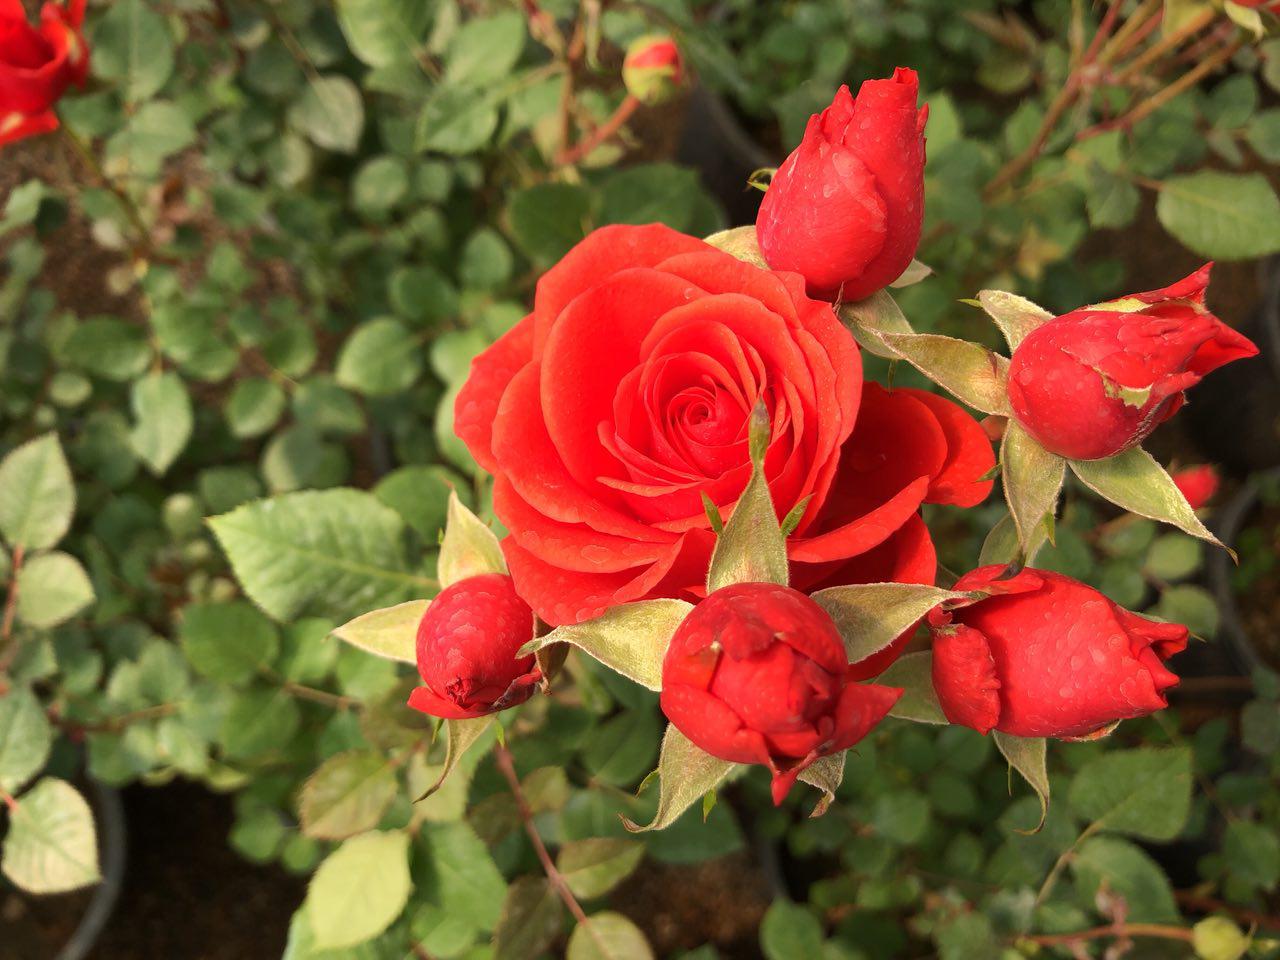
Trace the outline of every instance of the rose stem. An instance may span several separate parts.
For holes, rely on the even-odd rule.
[[[575,164],[587,156],[598,147],[616,135],[641,105],[639,99],[629,93],[612,115],[591,133],[572,148],[561,152],[556,159],[558,165],[567,166]]]
[[[1190,929],[1170,925],[1135,923],[1130,924],[1115,924],[1072,933],[1058,934],[1029,935],[1021,938],[1036,944],[1048,946],[1077,944],[1089,940],[1104,938],[1117,938],[1140,937],[1176,940],[1191,942],[1194,935]]]
[[[149,258],[154,258],[154,250],[149,231],[146,226],[135,203],[125,190],[107,175],[87,145],[60,119],[59,128],[64,138],[94,178],[105,188],[115,196],[122,206],[144,253]]]
[[[1210,10],[1204,12],[1158,42],[1128,64],[1113,79],[1114,84],[1122,84],[1138,75],[1154,62],[1170,51],[1175,49],[1210,23],[1216,15],[1215,11]]]

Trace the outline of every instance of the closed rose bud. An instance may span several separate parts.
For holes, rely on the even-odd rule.
[[[1193,509],[1197,510],[1206,505],[1216,493],[1220,482],[1216,469],[1211,465],[1202,465],[1179,471],[1172,476],[1173,481]]]
[[[1184,404],[1184,391],[1196,384],[1209,372],[1229,362],[1255,355],[1258,349],[1250,340],[1228,327],[1204,307],[1211,264],[1170,287],[1072,311],[1037,327],[1014,351],[1009,370],[1008,393],[1016,420],[1048,450],[1071,459],[1091,460],[1109,457],[1136,446]]]
[[[684,76],[683,60],[678,46],[669,35],[648,35],[634,41],[628,49],[622,69],[623,83],[628,94],[648,105],[660,103],[672,97],[682,84]]]
[[[664,660],[661,706],[668,719],[697,746],[716,757],[734,762],[763,764],[773,772],[773,801],[779,805],[801,771],[817,759],[853,747],[883,718],[902,692],[897,688],[851,683],[845,647],[830,617],[813,601],[797,590],[769,583],[745,583],[723,588],[699,603],[676,631]]]
[[[760,207],[756,225],[761,250],[771,269],[796,272],[805,278],[810,296],[848,301],[863,299],[897,279],[911,262],[919,242],[924,210],[925,125],[928,107],[918,108],[918,77],[914,70],[899,67],[892,78],[865,81],[854,99],[847,87],[841,87],[829,108],[810,118],[801,143],[778,169]]]
[[[0,145],[56,129],[59,123],[52,109],[70,84],[83,85],[88,69],[88,48],[80,32],[86,0],[71,0],[66,6],[53,2],[44,3],[38,30],[29,23],[21,0],[0,0]]]
[[[1153,621],[1125,610],[1094,589],[1068,577],[1048,571],[1025,569],[1009,579],[999,579],[1007,568],[989,565],[962,576],[953,589],[992,591],[992,596],[954,610],[936,609],[929,618],[933,641],[932,680],[947,720],[987,733],[993,729],[1015,736],[1077,738],[1099,733],[1118,721],[1146,715],[1167,706],[1164,692],[1178,681],[1163,662],[1186,647],[1188,631],[1183,625]]]
[[[512,578],[499,574],[485,574],[464,579],[445,589],[433,600],[419,624],[416,648],[418,669],[425,686],[417,688],[410,695],[409,706],[438,718],[463,719],[484,716],[525,702],[541,677],[534,656],[516,657],[520,648],[534,638],[534,618],[530,607],[516,594]]]

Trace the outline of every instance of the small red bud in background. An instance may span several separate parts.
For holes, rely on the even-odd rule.
[[[1192,508],[1198,510],[1207,504],[1215,496],[1220,484],[1220,479],[1213,465],[1201,465],[1178,471],[1171,477]]]
[[[622,77],[627,93],[646,105],[658,104],[671,98],[682,85],[685,73],[682,55],[675,41],[669,35],[647,35],[636,40],[628,48],[622,70]]]

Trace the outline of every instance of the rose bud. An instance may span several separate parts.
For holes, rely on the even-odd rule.
[[[1170,287],[1072,311],[1043,324],[1024,339],[1012,355],[1007,390],[1016,419],[1045,448],[1069,459],[1088,460],[1107,458],[1136,446],[1184,404],[1184,391],[1196,384],[1209,372],[1231,361],[1257,355],[1257,346],[1205,309],[1205,296],[1211,263]]]
[[[780,804],[802,770],[818,759],[847,749],[862,739],[886,714],[902,692],[897,688],[849,682],[846,649],[830,617],[812,600],[796,590],[770,583],[741,583],[717,591],[695,607],[674,634],[664,660],[661,706],[668,719],[698,747],[725,761],[765,764],[773,774],[772,793],[775,804]]]
[[[675,41],[668,35],[648,35],[635,40],[628,49],[622,68],[622,77],[627,94],[647,105],[657,104],[669,99],[676,93],[683,81],[684,69],[681,53]]]
[[[1202,465],[1181,470],[1171,476],[1173,481],[1193,509],[1197,510],[1206,505],[1216,494],[1220,481],[1216,469],[1211,465]]]
[[[88,71],[88,48],[80,33],[86,0],[71,0],[66,7],[54,2],[46,2],[41,11],[41,22],[38,30],[28,22],[22,0],[0,0],[0,145],[57,129],[58,121],[52,109],[69,84],[82,86]]]
[[[918,79],[914,70],[899,67],[891,78],[863,82],[856,100],[843,85],[826,111],[811,117],[800,145],[777,170],[761,204],[756,224],[760,248],[771,268],[802,274],[812,297],[850,301],[863,299],[897,279],[911,262],[920,238],[924,207],[925,126],[928,106],[917,109]]]
[[[1143,716],[1168,706],[1163,692],[1179,681],[1162,662],[1187,647],[1188,630],[1184,626],[1150,620],[1121,608],[1095,589],[1055,572],[1027,569],[1008,579],[999,579],[1008,568],[996,564],[963,575],[953,589],[991,591],[991,596],[955,609],[937,608],[928,616],[933,639],[932,680],[947,720],[987,733],[993,729],[1019,737],[1078,738],[1101,732],[1122,719]]]
[[[494,713],[527,701],[541,677],[534,656],[516,657],[520,648],[534,638],[534,618],[530,607],[516,594],[512,578],[499,574],[485,574],[464,579],[444,589],[431,603],[419,624],[416,643],[417,667],[425,686],[417,688],[410,695],[408,706],[433,716],[449,719],[467,719]]]

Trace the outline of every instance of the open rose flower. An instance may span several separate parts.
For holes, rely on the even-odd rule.
[[[955,610],[935,609],[929,617],[933,638],[933,683],[947,720],[985,732],[995,729],[1019,737],[1079,738],[1103,731],[1119,720],[1143,716],[1167,706],[1164,692],[1179,681],[1163,662],[1186,647],[1189,632],[1185,626],[1154,621],[1125,610],[1094,589],[1068,577],[1049,571],[1026,569],[1004,580],[1005,566],[982,567],[960,578],[953,589],[992,591],[992,596]]]
[[[802,273],[813,296],[850,301],[865,298],[898,278],[910,263],[918,245],[923,221],[926,107],[917,108],[919,84],[914,70],[898,67],[892,78],[864,81],[855,99],[843,85],[828,108],[810,118],[801,143],[776,172],[758,211],[757,228],[761,250],[772,268]]]
[[[534,620],[530,606],[519,597],[510,577],[499,574],[485,574],[464,579],[444,589],[431,603],[419,624],[416,641],[417,667],[425,686],[413,689],[408,702],[410,707],[443,719],[475,718],[515,706],[529,699],[541,677],[534,656],[516,657],[520,648],[534,638]]]
[[[1113,456],[1135,446],[1183,405],[1186,391],[1213,370],[1229,362],[1255,355],[1259,351],[1251,341],[1227,326],[1205,308],[1205,296],[1212,264],[1169,287],[1073,311],[1043,324],[1024,339],[1012,355],[1007,389],[1016,420],[1048,450],[1071,459],[1092,460]]]
[[[52,109],[70,84],[83,85],[88,70],[89,52],[80,31],[86,0],[72,0],[65,6],[55,2],[45,2],[38,30],[29,23],[21,0],[0,0],[0,145],[56,129],[59,123]]]
[[[918,512],[922,502],[974,505],[989,494],[991,482],[978,480],[995,463],[990,443],[974,419],[935,394],[863,384],[857,346],[829,305],[806,297],[800,276],[756,268],[691,237],[654,225],[605,227],[588,237],[539,280],[533,312],[478,358],[456,402],[455,429],[481,465],[495,475],[494,510],[510,533],[502,545],[519,591],[543,620],[554,625],[581,622],[619,603],[660,596],[701,597],[714,540],[703,497],[729,516],[751,473],[748,436],[749,415],[760,398],[769,410],[772,433],[763,467],[780,517],[803,502],[803,514],[789,544],[793,585],[806,590],[830,583],[878,581],[933,582],[934,549]]]
[[[1193,509],[1197,510],[1203,507],[1215,496],[1220,484],[1217,470],[1211,465],[1202,465],[1178,471],[1172,475],[1173,481]]]
[[[796,590],[769,583],[743,583],[718,590],[693,609],[675,633],[664,659],[661,706],[668,719],[698,747],[723,760],[767,765],[773,775],[772,793],[775,804],[780,804],[800,773],[817,759],[848,749],[862,739],[885,716],[901,694],[901,689],[850,681],[845,647],[830,617],[814,602]]]

